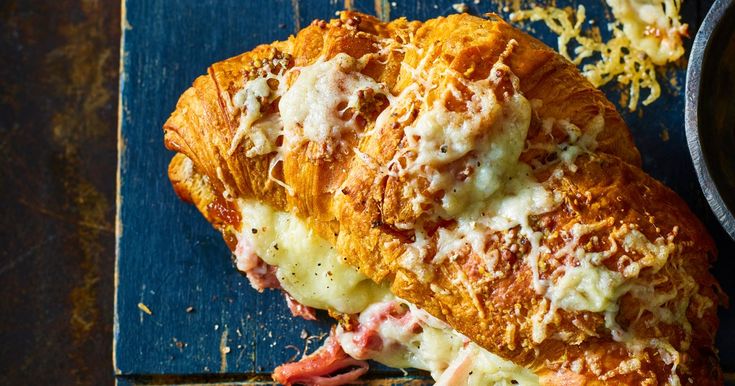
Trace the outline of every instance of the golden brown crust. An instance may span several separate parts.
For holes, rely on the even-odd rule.
[[[240,221],[224,197],[254,198],[307,219],[319,234],[337,246],[350,263],[376,281],[391,281],[393,292],[441,318],[489,350],[534,370],[545,384],[654,384],[667,381],[672,369],[659,351],[648,346],[633,354],[626,345],[614,340],[601,313],[560,310],[546,328],[557,335],[538,342],[534,339],[532,316],[546,311],[550,305],[532,286],[533,275],[525,260],[528,241],[516,231],[487,233],[488,245],[499,254],[502,276],[487,281],[477,267],[476,256],[468,253],[433,267],[433,279],[427,283],[398,262],[413,234],[397,224],[416,218],[400,188],[406,181],[382,175],[355,156],[351,149],[356,146],[380,165],[387,165],[401,144],[405,124],[394,119],[375,134],[358,140],[356,133],[346,133],[342,150],[326,157],[310,142],[290,151],[272,171],[273,178],[285,182],[294,190],[293,196],[267,176],[274,154],[247,157],[244,151],[229,152],[240,116],[231,101],[247,79],[254,77],[265,62],[286,68],[311,64],[321,57],[330,58],[342,52],[358,58],[380,50],[380,41],[386,39],[420,48],[431,62],[447,66],[470,79],[485,79],[512,38],[519,43],[506,63],[519,79],[521,91],[530,100],[537,100],[527,140],[530,144],[561,143],[568,139],[566,132],[541,130],[545,121],[566,119],[583,129],[598,113],[604,115],[605,127],[597,136],[596,154],[578,157],[575,172],[558,162],[536,169],[537,180],[564,198],[555,210],[532,218],[533,229],[543,233],[543,244],[550,252],[540,256],[541,278],[548,278],[560,264],[574,264],[571,254],[559,254],[575,224],[603,224],[579,241],[588,252],[597,252],[623,242],[620,229],[635,229],[649,240],[665,240],[676,247],[661,270],[644,266],[637,280],[658,284],[655,291],[668,292],[678,283],[692,279],[695,284],[679,291],[691,333],[683,324],[657,322],[635,296],[623,295],[616,323],[638,338],[666,340],[681,355],[677,371],[685,385],[690,377],[696,384],[721,383],[721,374],[712,345],[717,325],[716,307],[696,307],[707,300],[717,305],[716,283],[707,270],[716,250],[705,229],[678,196],[639,169],[640,157],[629,132],[613,105],[581,76],[575,67],[543,44],[497,19],[486,20],[466,15],[455,15],[419,23],[400,19],[387,24],[365,15],[345,11],[337,21],[314,23],[287,41],[261,46],[248,53],[215,64],[184,93],[164,128],[166,147],[179,153],[172,161],[168,173],[180,197],[195,204],[210,222],[221,230]],[[414,81],[401,67],[401,61],[414,68],[421,59],[414,51],[390,51],[370,59],[362,71],[397,94]],[[620,249],[603,262],[609,270],[621,273],[633,262],[641,262],[645,255]],[[520,157],[524,162],[545,161],[549,154],[543,147],[529,146]],[[473,291],[456,284],[459,276],[469,278]],[[641,361],[641,366],[620,366],[633,358]],[[662,305],[669,310],[682,305],[675,300]],[[368,117],[365,124],[371,129],[375,117]],[[242,149],[254,146],[245,138]]]

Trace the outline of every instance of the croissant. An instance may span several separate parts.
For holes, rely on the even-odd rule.
[[[336,330],[345,351],[356,359],[377,359],[403,368],[416,364],[379,356],[391,347],[384,328],[378,345],[356,347],[357,337],[376,320],[406,320],[405,315],[414,315],[410,335],[448,327],[461,341],[451,359],[428,370],[443,384],[486,383],[475,378],[466,353],[470,345],[519,369],[514,382],[574,385],[599,384],[722,384],[722,375],[713,343],[718,324],[716,312],[723,295],[709,270],[717,251],[705,228],[675,193],[643,172],[630,132],[613,105],[578,72],[574,65],[537,40],[490,14],[487,19],[461,14],[421,22],[399,19],[386,23],[367,15],[346,11],[333,21],[316,21],[296,35],[212,65],[181,97],[164,127],[165,146],[176,153],[169,166],[169,177],[179,197],[196,205],[236,254],[238,267],[255,281],[275,272],[277,280],[260,283],[260,288],[282,286],[309,318],[309,307],[326,309],[341,322]],[[320,280],[320,291],[343,291],[326,297],[298,289],[308,285],[309,269],[286,270],[287,265],[310,267],[311,258],[323,258],[331,267],[323,278],[340,276],[345,288],[334,289]],[[289,378],[283,371],[279,382],[331,384],[317,376]],[[330,338],[331,346],[308,360],[314,362],[334,353],[337,339]],[[301,282],[291,281],[284,272],[304,276]],[[283,267],[272,263],[287,250]],[[430,349],[426,340],[420,350]]]

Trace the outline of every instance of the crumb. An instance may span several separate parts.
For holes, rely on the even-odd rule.
[[[139,309],[149,315],[152,315],[152,312],[149,307],[144,304],[144,303],[141,302],[137,305]]]
[[[668,130],[664,128],[660,133],[660,137],[662,141],[666,142],[669,141],[670,138]]]
[[[192,313],[196,310],[191,306],[190,306],[188,307],[187,307],[185,311],[188,313]]]
[[[469,7],[464,3],[456,3],[452,5],[452,7],[456,12],[461,13],[466,13],[469,11]]]
[[[173,338],[174,344],[179,350],[183,350],[187,345],[185,342],[177,340],[175,337]]]

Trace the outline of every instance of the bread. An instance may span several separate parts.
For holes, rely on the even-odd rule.
[[[354,12],[341,12],[338,20],[315,22],[286,41],[259,46],[249,52],[215,64],[184,93],[164,127],[166,147],[176,152],[168,172],[178,196],[195,204],[234,250],[242,218],[237,200],[255,200],[304,220],[312,231],[331,244],[348,263],[376,282],[390,286],[391,292],[439,318],[492,353],[532,370],[543,384],[721,384],[722,377],[713,343],[718,323],[719,286],[708,270],[717,252],[704,227],[676,194],[643,172],[630,132],[613,105],[568,62],[548,47],[492,15],[487,19],[462,14],[420,22],[398,19],[388,23]]]

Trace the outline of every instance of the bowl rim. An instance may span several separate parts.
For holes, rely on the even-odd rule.
[[[728,208],[715,183],[703,154],[700,138],[699,121],[698,117],[699,95],[701,87],[701,75],[704,59],[709,50],[710,38],[717,28],[724,20],[725,15],[734,4],[733,0],[716,0],[709,10],[701,24],[692,46],[686,75],[685,100],[685,131],[689,150],[696,172],[700,186],[712,210],[725,230],[734,241],[735,239],[735,216]]]

